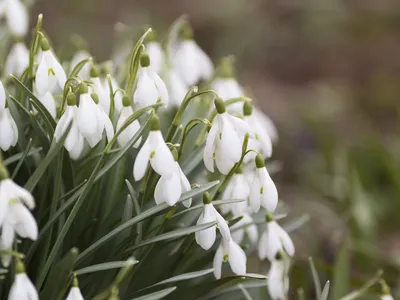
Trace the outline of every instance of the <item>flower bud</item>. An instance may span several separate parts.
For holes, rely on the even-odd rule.
[[[90,76],[93,78],[96,78],[100,76],[100,68],[96,65],[92,65],[90,72]]]
[[[143,67],[149,67],[150,65],[150,58],[148,54],[146,53],[142,53],[140,59],[140,66]]]
[[[159,131],[160,129],[160,122],[159,117],[155,114],[151,117],[150,124],[150,130],[153,131]]]
[[[207,192],[206,191],[203,195],[203,204],[210,204],[212,202],[210,194]]]
[[[79,93],[82,94],[88,93],[88,88],[86,83],[82,82],[81,84],[80,82],[79,89]]]
[[[48,51],[50,48],[48,40],[46,38],[42,38],[41,43],[41,50],[44,51]]]
[[[244,116],[248,116],[252,115],[253,107],[252,103],[250,102],[252,101],[245,101],[243,107],[243,112]]]
[[[100,103],[99,102],[99,98],[97,94],[98,93],[91,93],[91,97],[96,104]]]
[[[221,98],[217,97],[214,101],[214,104],[218,114],[221,114],[226,112],[226,109],[225,104],[223,100]]]
[[[71,92],[68,92],[67,97],[66,96],[67,103],[69,106],[73,106],[76,105],[76,96],[73,92],[69,91]]]
[[[265,163],[264,158],[261,154],[257,154],[255,161],[257,169],[258,168],[263,168],[265,167]]]
[[[125,94],[124,94],[122,98],[122,103],[124,107],[129,107],[131,104],[131,100],[129,96]]]

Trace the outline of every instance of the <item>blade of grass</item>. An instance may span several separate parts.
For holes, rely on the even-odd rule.
[[[83,268],[76,271],[75,270],[75,274],[79,276],[80,275],[97,272],[102,271],[104,271],[114,269],[118,269],[126,266],[127,265],[127,261],[114,261],[112,262],[108,262],[94,265]],[[135,264],[139,261],[134,261],[133,264]]]

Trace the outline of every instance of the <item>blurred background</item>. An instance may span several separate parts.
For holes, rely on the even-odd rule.
[[[176,18],[187,13],[194,28],[196,40],[214,60],[232,53],[236,58],[238,80],[249,90],[265,113],[273,119],[278,129],[280,138],[272,159],[281,169],[273,176],[289,216],[283,222],[295,228],[305,215],[310,220],[292,232],[297,248],[297,257],[292,270],[293,295],[302,286],[307,299],[314,299],[311,273],[308,266],[308,256],[312,256],[323,282],[331,278],[335,299],[366,282],[380,269],[384,270],[384,278],[392,288],[395,298],[400,296],[399,284],[400,266],[400,133],[399,129],[400,93],[400,0],[201,0],[170,0],[166,1],[148,0],[37,0],[33,8],[34,15],[44,13],[44,27],[57,48],[57,42],[71,40],[71,34],[79,34],[88,42],[90,51],[99,61],[109,59],[119,30],[124,27],[119,22],[133,29],[132,40],[145,24],[149,24],[162,35]],[[59,49],[66,59],[72,55],[73,42],[70,49]],[[257,263],[252,272],[260,271]]]

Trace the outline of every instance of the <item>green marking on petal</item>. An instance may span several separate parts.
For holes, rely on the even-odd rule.
[[[154,157],[155,153],[155,151],[152,151],[150,155],[150,159],[152,159]]]
[[[222,132],[220,132],[219,134],[219,138],[221,141],[222,137]]]
[[[52,75],[55,76],[55,73],[53,69],[51,68],[49,68],[48,71],[48,76]]]
[[[261,187],[260,190],[260,195],[264,194],[263,193],[263,187]]]
[[[229,257],[228,253],[227,255],[226,253],[223,257],[223,261],[226,262],[228,261]]]

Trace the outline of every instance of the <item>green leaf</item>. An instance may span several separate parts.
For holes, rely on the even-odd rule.
[[[239,284],[238,286],[239,288],[242,292],[245,297],[246,300],[253,300],[249,292],[244,288],[242,284]]]
[[[78,250],[76,248],[72,248],[64,257],[64,258],[57,263],[50,271],[43,289],[40,293],[40,299],[48,299],[61,300],[69,286],[70,281],[72,277],[72,273],[76,259],[78,254]]]
[[[330,281],[328,280],[325,285],[322,291],[321,296],[319,299],[322,300],[328,300],[329,295]]]
[[[46,115],[46,114],[40,106],[30,98],[29,101],[33,107],[37,110],[38,114],[42,117],[46,125],[48,134],[51,136],[54,135],[55,128],[52,123],[51,120],[53,120],[51,115],[49,116]],[[50,117],[51,119],[48,118]]]
[[[129,252],[137,249],[146,245],[166,240],[173,239],[188,235],[214,226],[216,223],[216,221],[212,221],[214,222],[211,222],[186,228],[178,229],[173,231],[158,235],[147,240],[142,241],[131,247],[126,249],[125,251]]]
[[[170,278],[157,283],[151,286],[152,287],[160,285],[165,284],[183,281],[192,279],[207,275],[211,273],[215,270],[212,268],[200,271],[190,272],[172,277]]]
[[[35,187],[51,162],[57,155],[60,151],[63,151],[62,147],[63,149],[64,142],[67,136],[72,125],[72,123],[70,123],[67,128],[67,129],[61,138],[58,142],[55,142],[55,139],[54,139],[49,151],[42,161],[39,164],[30,178],[29,178],[24,187],[29,191],[32,191]]]
[[[377,283],[381,279],[383,272],[384,271],[380,270],[375,274],[376,275],[367,282],[360,288],[339,299],[340,300],[353,300],[358,299],[362,296],[366,294],[371,287]]]
[[[203,145],[194,150],[194,151],[182,164],[182,169],[183,173],[187,176],[195,170],[197,166],[201,163],[202,159],[203,159],[204,145]]]
[[[347,245],[347,243],[344,243],[341,248],[338,255],[335,263],[333,276],[332,299],[339,299],[347,293],[349,292],[350,284],[350,268],[349,255]]]
[[[321,299],[321,285],[319,277],[317,271],[313,262],[313,261],[312,257],[309,257],[309,263],[311,270],[314,283],[315,290],[316,296],[317,299]]]
[[[71,72],[70,76],[69,77],[69,78],[74,77],[77,75],[84,66],[87,63],[92,60],[91,56],[90,58],[85,59],[79,62],[74,68]]]
[[[170,287],[172,288],[167,288],[153,293],[142,296],[135,298],[130,299],[132,300],[156,300],[161,299],[173,292],[176,288],[177,287]]]
[[[18,153],[11,156],[4,160],[4,165],[7,166],[22,159],[25,155],[25,150],[24,152]],[[26,153],[26,157],[28,157],[36,154],[42,151],[42,147],[34,147],[36,148],[32,148]]]
[[[44,152],[48,152],[50,147],[50,141],[47,134],[40,124],[39,124],[33,111],[30,111],[29,113],[29,117],[31,121],[31,124],[33,129],[36,134],[36,136],[38,139],[44,150]]]
[[[11,176],[12,179],[16,179],[15,178],[24,161],[28,154],[31,149],[32,145],[32,139],[29,139],[28,143],[26,147],[26,148],[22,154],[22,155],[17,165],[13,171],[12,175]]]
[[[91,273],[108,270],[113,269],[121,268],[126,266],[127,265],[127,261],[114,261],[112,262],[108,262],[94,265],[83,268],[76,271],[75,272],[77,276],[81,275]],[[133,261],[133,264],[135,264],[139,261]]]
[[[170,208],[166,203],[162,203],[164,204],[157,205],[143,212],[139,215],[124,223],[120,225],[94,243],[88,248],[79,255],[78,260],[78,264],[84,259],[90,254],[100,247],[113,238],[118,234],[123,231],[139,222]],[[183,194],[178,202],[182,202],[186,200],[194,197],[201,194],[217,185],[220,181],[214,181],[201,186],[195,189],[193,189]]]

